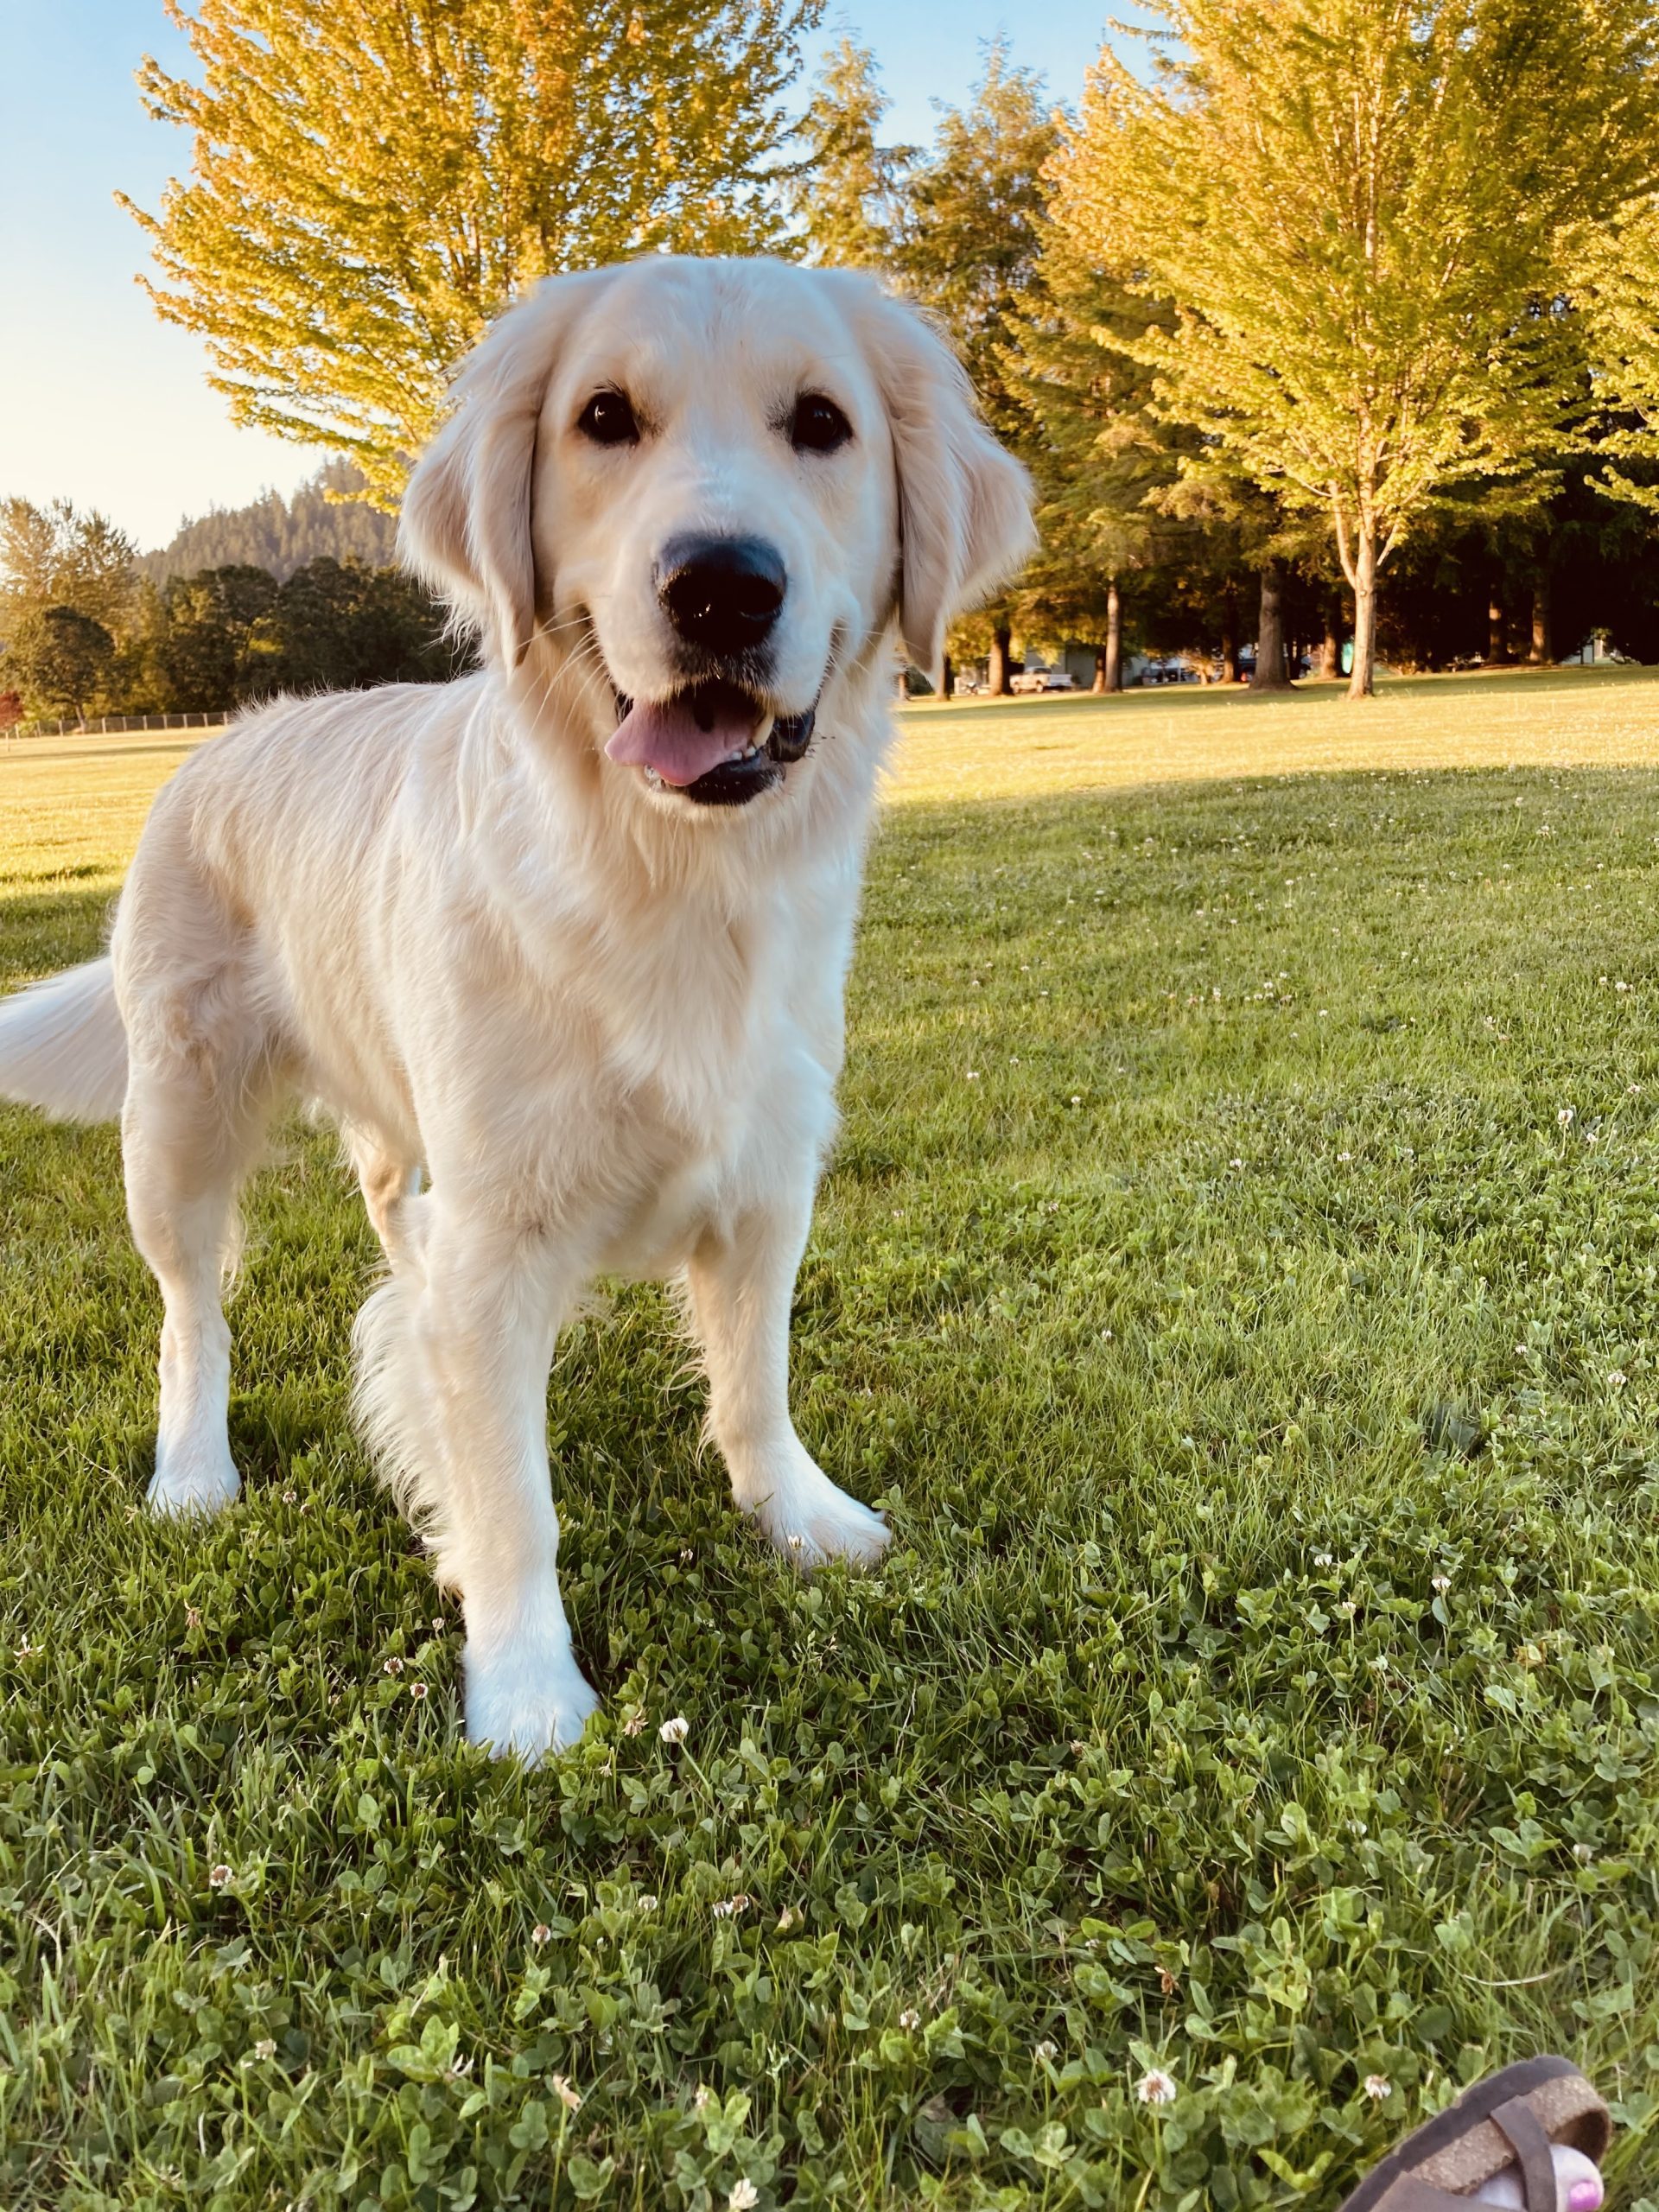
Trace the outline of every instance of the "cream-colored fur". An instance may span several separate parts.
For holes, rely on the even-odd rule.
[[[238,1191],[284,1096],[317,1100],[343,1127],[389,1265],[357,1323],[358,1401],[370,1443],[465,1609],[467,1728],[475,1738],[531,1758],[573,1741],[596,1700],[576,1665],[558,1591],[544,1398],[556,1331],[595,1274],[680,1278],[709,1379],[709,1420],[740,1504],[799,1564],[880,1554],[886,1528],[817,1468],[795,1433],[787,1403],[789,1300],[834,1119],[845,982],[899,636],[913,660],[936,664],[946,621],[1027,550],[1026,480],[981,426],[957,365],[927,325],[861,276],[769,263],[659,258],[548,282],[501,319],[462,371],[450,420],[413,474],[402,524],[405,553],[485,639],[486,671],[455,683],[283,701],[246,716],[184,766],[156,801],[121,898],[109,962],[60,978],[0,1007],[0,1091],[67,1113],[121,1110],[131,1226],[165,1298],[154,1507],[167,1513],[224,1506],[239,1486],[226,1438],[230,1341],[219,1296]],[[649,701],[674,692],[673,642],[655,590],[660,549],[684,531],[764,534],[789,575],[765,707],[785,717],[818,702],[815,743],[778,786],[739,808],[701,806],[605,757],[621,693]],[[803,391],[829,395],[854,429],[839,453],[797,452],[782,424]],[[645,428],[637,446],[599,448],[575,427],[587,400],[607,386],[627,391]],[[126,1033],[124,1090],[110,993]]]

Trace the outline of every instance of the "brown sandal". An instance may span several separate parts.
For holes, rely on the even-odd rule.
[[[1510,2165],[1519,2168],[1527,2212],[1556,2212],[1557,2196],[1552,2148],[1555,2144],[1578,2150],[1599,2165],[1612,2133],[1609,2110],[1586,2076],[1566,2059],[1546,2056],[1511,2065],[1473,2085],[1451,2107],[1414,2132],[1346,2199],[1339,2212],[1469,2212],[1468,2194]]]

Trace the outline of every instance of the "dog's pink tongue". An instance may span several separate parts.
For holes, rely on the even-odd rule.
[[[713,706],[683,696],[665,702],[635,703],[621,721],[604,749],[609,758],[621,764],[652,768],[666,784],[682,787],[690,785],[750,743],[759,725],[759,711],[741,712],[735,701]]]

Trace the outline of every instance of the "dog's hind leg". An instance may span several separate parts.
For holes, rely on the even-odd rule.
[[[156,1277],[164,1301],[160,1363],[160,1413],[155,1470],[148,1497],[152,1509],[162,1515],[213,1511],[232,1501],[240,1487],[227,1436],[231,1339],[222,1305],[222,1285],[237,1249],[237,1191],[259,1152],[270,1115],[269,1082],[248,1080],[245,1070],[214,1068],[204,1049],[170,1052],[148,1063],[135,1056],[122,1119],[129,1217],[138,1249]]]
[[[343,1135],[371,1222],[390,1265],[395,1269],[418,1258],[423,1240],[423,1217],[420,1190],[420,1171],[393,1152],[372,1131],[355,1122],[344,1127]]]
[[[710,1232],[697,1244],[685,1273],[690,1313],[710,1383],[708,1427],[728,1465],[735,1503],[757,1520],[773,1546],[804,1571],[836,1557],[872,1563],[887,1549],[891,1534],[879,1516],[836,1486],[816,1464],[796,1434],[788,1404],[789,1319],[793,1284],[807,1234],[804,1208],[756,1206],[721,1233]]]

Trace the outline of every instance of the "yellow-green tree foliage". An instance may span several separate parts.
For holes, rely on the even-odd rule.
[[[1586,226],[1574,251],[1575,296],[1589,330],[1588,349],[1593,365],[1593,450],[1609,465],[1589,480],[1609,495],[1651,510],[1659,510],[1659,482],[1636,480],[1618,463],[1637,461],[1650,471],[1659,461],[1659,197],[1644,195],[1632,200],[1611,224]]]
[[[197,62],[197,78],[175,77],[146,58],[138,81],[150,112],[194,134],[192,175],[168,185],[157,214],[131,209],[149,232],[161,279],[149,287],[161,315],[203,335],[236,419],[350,454],[378,503],[395,504],[408,465],[441,412],[448,372],[513,292],[549,273],[652,251],[750,251],[778,243],[773,175],[791,125],[780,105],[823,0],[202,0],[194,12],[167,0]]]
[[[1166,413],[1198,429],[1214,454],[1283,503],[1326,518],[1356,598],[1355,692],[1370,689],[1377,570],[1436,493],[1459,480],[1523,469],[1542,442],[1557,440],[1576,349],[1558,344],[1564,235],[1647,184],[1656,171],[1655,73],[1647,0],[1153,0],[1168,35],[1148,84],[1109,49],[1101,58],[1059,168],[1057,216],[1088,252],[1174,309],[1144,346]]]
[[[78,511],[67,499],[54,499],[42,508],[15,495],[0,500],[0,642],[27,620],[55,607],[67,607],[115,634],[122,632],[132,612],[137,585],[133,541],[97,510]]]

